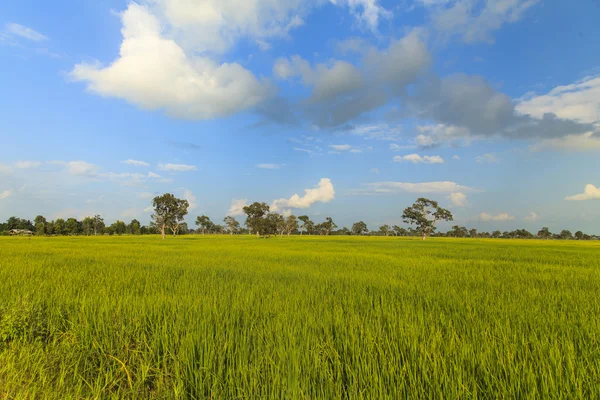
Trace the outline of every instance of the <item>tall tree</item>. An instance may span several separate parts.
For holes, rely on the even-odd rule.
[[[537,234],[538,238],[543,239],[549,239],[552,237],[552,233],[550,232],[548,227],[543,227]]]
[[[195,224],[201,228],[202,230],[202,234],[204,235],[207,229],[209,229],[213,224],[209,217],[205,215],[201,215],[203,216],[198,216],[195,222]]]
[[[94,235],[96,235],[99,233],[103,233],[105,226],[105,224],[103,218],[99,215],[95,215],[93,218],[93,223]]]
[[[449,210],[439,207],[438,202],[425,198],[419,198],[412,206],[405,209],[402,216],[404,222],[410,224],[416,225],[417,232],[421,235],[423,241],[424,240],[435,231],[436,227],[435,225],[437,221],[453,221],[453,216]]]
[[[285,230],[287,234],[287,236],[290,236],[292,232],[293,232],[298,229],[298,219],[295,215],[290,215],[286,218],[285,223]]]
[[[270,210],[269,206],[265,203],[254,202],[250,205],[243,207],[243,211],[247,216],[246,223],[245,223],[249,230],[255,233],[258,238],[262,234],[266,234],[270,227],[265,220],[265,216]]]
[[[232,235],[238,231],[240,227],[240,225],[238,221],[232,216],[226,216],[223,221],[227,227],[229,231],[230,235]]]
[[[168,193],[158,196],[153,199],[154,214],[151,217],[155,224],[160,230],[162,239],[165,240],[165,229],[168,228],[176,235],[180,224],[188,212],[189,202],[184,199],[178,199],[173,194]]]
[[[362,221],[361,221],[354,223],[352,226],[352,234],[355,235],[364,235],[368,234],[368,228],[366,223]]]
[[[300,227],[300,231],[301,235],[302,235],[304,231],[310,232],[309,229],[310,227],[312,231],[312,227],[314,226],[314,224],[309,218],[307,215],[303,215],[298,217],[299,220],[302,221],[302,225]]]
[[[46,232],[46,226],[47,222],[46,218],[41,215],[38,215],[34,220],[37,235],[40,236],[44,235]]]
[[[64,233],[67,235],[77,235],[78,233],[78,221],[74,218],[69,218],[65,223],[64,229]]]
[[[321,230],[324,235],[329,235],[332,230],[336,228],[337,228],[337,226],[333,221],[331,217],[327,217],[325,223],[324,221],[321,225]]]
[[[60,218],[58,218],[54,223],[54,233],[57,235],[63,235],[65,231],[65,223],[64,219]]]
[[[113,234],[121,235],[125,233],[126,233],[127,228],[125,222],[118,220],[111,225],[110,230]]]
[[[386,225],[380,226],[379,231],[383,236],[387,236],[391,233],[391,229],[389,225],[385,224]]]
[[[569,240],[573,239],[573,237],[572,233],[568,230],[562,230],[560,234],[560,238],[564,240]]]
[[[140,235],[141,233],[141,226],[140,222],[136,219],[133,219],[127,227],[127,231],[129,234],[136,235]]]
[[[477,230],[473,228],[469,230],[469,237],[474,238],[478,237],[477,236]]]

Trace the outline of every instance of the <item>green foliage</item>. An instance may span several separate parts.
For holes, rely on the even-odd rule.
[[[35,238],[0,238],[0,397],[10,399],[202,399],[346,399],[597,398],[600,379],[600,271],[597,261],[600,242],[588,241],[431,239],[425,242],[410,238],[297,236],[284,240],[257,240],[242,235],[221,237],[199,236],[175,238],[165,243],[150,236]]]
[[[404,222],[410,224],[414,224],[418,233],[422,236],[423,240],[436,231],[436,221],[453,221],[453,216],[449,210],[441,208],[436,201],[425,198],[419,198],[412,206],[405,209],[402,216]]]

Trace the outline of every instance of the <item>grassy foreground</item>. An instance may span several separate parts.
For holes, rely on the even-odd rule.
[[[277,399],[522,398],[598,398],[600,394],[600,242],[578,242],[435,239],[425,241],[394,238],[314,237],[273,238],[188,236],[162,241],[157,237],[0,238],[0,399],[152,398]]]

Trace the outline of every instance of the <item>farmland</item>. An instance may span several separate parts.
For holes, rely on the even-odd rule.
[[[194,236],[161,239],[155,236],[32,238],[0,238],[0,398],[78,399],[83,398],[220,398],[235,399],[278,398],[301,399],[366,398],[590,398],[600,396],[600,242],[462,239],[437,238],[424,241],[413,238],[375,237],[289,237],[258,240],[251,236]]]

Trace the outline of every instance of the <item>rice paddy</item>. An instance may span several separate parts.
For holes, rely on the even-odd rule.
[[[252,236],[198,236],[161,239],[155,236],[31,238],[0,238],[0,399],[275,399],[526,398],[600,398],[600,242],[451,239],[427,239],[384,237],[289,237],[260,240]]]

